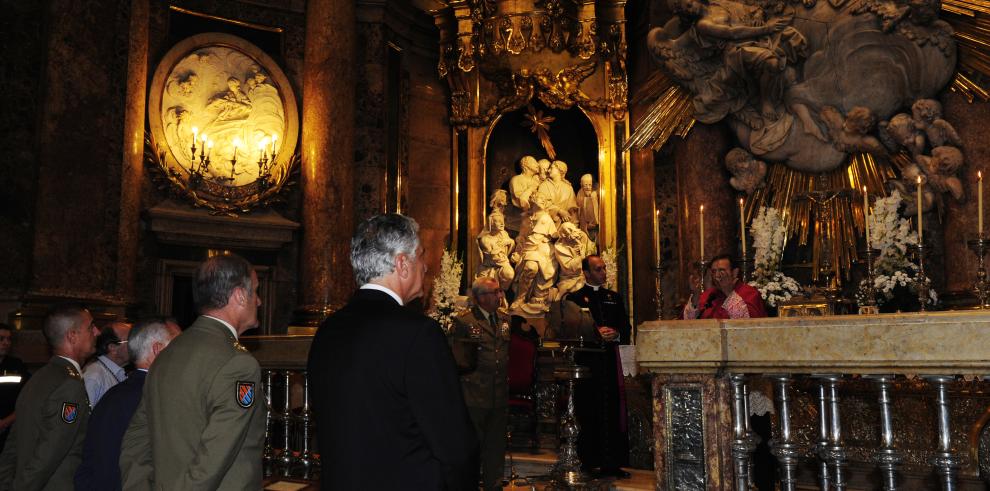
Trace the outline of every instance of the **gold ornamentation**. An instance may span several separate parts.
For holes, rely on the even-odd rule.
[[[531,131],[537,135],[541,144],[546,152],[550,160],[556,160],[556,153],[549,135],[549,126],[556,118],[552,116],[544,116],[542,110],[536,110],[532,105],[528,105],[528,113],[523,116],[526,120],[521,124],[525,127],[529,127]]]
[[[157,173],[154,178],[190,200],[196,206],[203,206],[218,213],[235,214],[275,202],[298,160],[294,153],[299,131],[299,120],[295,96],[287,78],[275,62],[256,46],[236,36],[216,33],[194,35],[178,43],[166,53],[156,70],[151,83],[148,108],[149,133],[146,137],[145,160]]]

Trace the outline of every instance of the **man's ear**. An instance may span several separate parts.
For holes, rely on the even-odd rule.
[[[733,278],[740,278],[740,269],[738,268],[733,268],[732,272],[733,274]]]
[[[403,278],[407,277],[409,273],[409,256],[403,253],[399,253],[396,257],[396,264],[395,269],[399,276]]]

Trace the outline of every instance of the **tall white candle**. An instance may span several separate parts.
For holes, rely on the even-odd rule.
[[[705,260],[704,244],[705,240],[704,227],[704,205],[700,205],[699,224],[700,246],[700,260],[703,261]]]
[[[745,208],[745,203],[744,198],[739,198],[740,224],[740,229],[742,244],[742,259],[745,260],[747,253],[747,245],[746,228],[744,208]]]
[[[923,225],[922,212],[923,204],[922,199],[923,195],[922,190],[922,186],[923,186],[920,174],[917,178],[917,229],[919,246],[923,240]]]
[[[983,229],[984,231],[983,222],[983,184],[982,172],[978,170],[978,238],[983,238]]]
[[[866,186],[863,186],[863,196],[864,200],[863,207],[865,230],[866,247],[869,248],[870,246],[870,236],[869,213],[869,202],[867,188]]]
[[[656,209],[655,213],[654,228],[654,239],[656,250],[656,264],[659,265],[661,260],[660,230],[660,211]]]

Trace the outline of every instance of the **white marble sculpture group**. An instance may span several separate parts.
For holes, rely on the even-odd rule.
[[[477,243],[481,253],[481,266],[476,276],[497,278],[504,290],[512,289],[515,295],[509,313],[526,317],[541,317],[548,311],[551,302],[559,299],[567,293],[580,289],[584,284],[581,262],[584,257],[597,251],[596,240],[599,228],[599,203],[592,176],[586,173],[581,179],[581,187],[577,196],[571,183],[566,178],[567,164],[562,161],[538,160],[531,156],[524,156],[520,161],[521,172],[510,179],[507,192],[499,189],[491,197],[487,229],[477,236]],[[505,209],[510,202],[521,214],[518,234],[514,240],[505,229]]]

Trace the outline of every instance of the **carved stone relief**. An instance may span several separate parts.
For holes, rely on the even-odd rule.
[[[762,160],[783,163],[799,171],[826,172],[846,163],[851,152],[883,150],[870,134],[872,121],[890,119],[905,102],[932,96],[948,83],[955,69],[956,53],[950,26],[937,18],[937,2],[928,1],[905,4],[889,1],[873,1],[847,5],[845,1],[796,3],[774,0],[767,2],[724,0],[671,0],[670,5],[676,16],[665,25],[649,32],[648,48],[664,70],[692,93],[695,118],[708,124],[726,119],[743,149]]]

